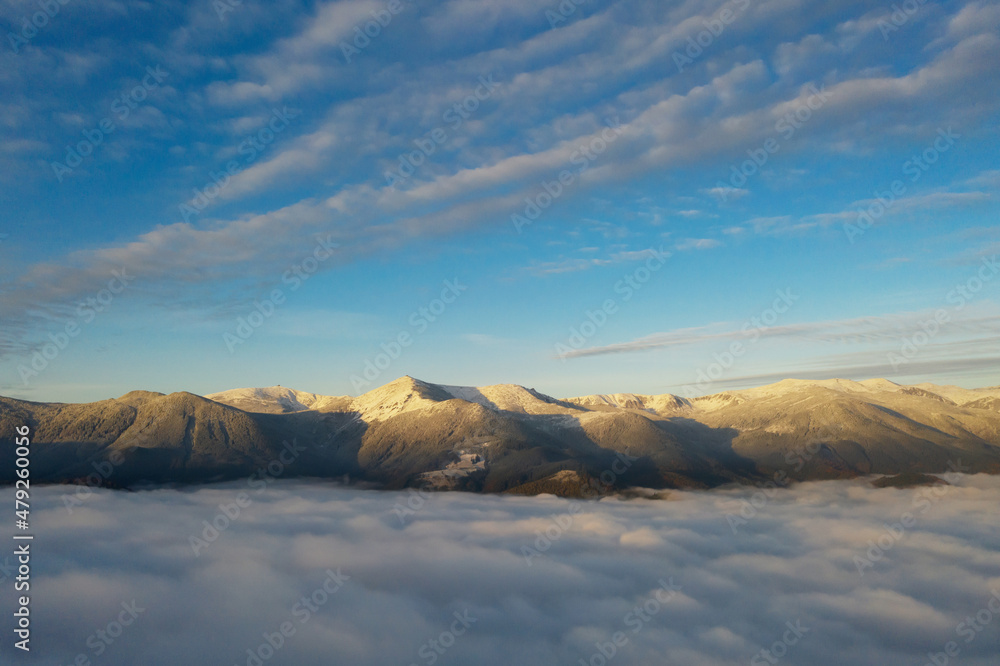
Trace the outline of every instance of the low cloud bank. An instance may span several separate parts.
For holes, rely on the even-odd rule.
[[[809,483],[767,494],[745,489],[673,494],[670,501],[608,500],[587,503],[560,499],[367,491],[314,482],[277,482],[263,489],[232,483],[190,490],[96,491],[67,510],[63,498],[69,487],[45,487],[33,491],[32,652],[24,655],[10,646],[13,593],[4,595],[3,663],[52,664],[234,665],[423,664],[615,665],[854,664],[923,666],[934,658],[968,666],[994,665],[1000,642],[1000,532],[996,528],[1000,477],[953,475],[950,488],[872,489],[862,481]]]

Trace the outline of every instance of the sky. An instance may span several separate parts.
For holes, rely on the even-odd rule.
[[[134,389],[205,394],[237,387],[282,385],[321,394],[360,394],[403,375],[453,385],[521,384],[558,397],[618,392],[695,396],[787,378],[876,378],[977,387],[1000,384],[997,197],[1000,190],[1000,3],[734,0],[704,2],[505,0],[282,2],[233,1],[52,3],[47,11],[35,0],[0,5],[0,395],[43,401],[88,401],[116,397]]]
[[[45,548],[32,573],[33,594],[46,600],[33,606],[33,650],[47,658],[12,663],[296,665],[327,665],[577,664],[727,666],[780,664],[911,666],[939,664],[994,665],[1000,640],[1000,534],[983,527],[983,515],[1000,500],[1000,478],[946,474],[951,486],[902,490],[873,488],[866,480],[813,482],[771,491],[751,488],[671,493],[669,500],[595,501],[457,493],[374,492],[321,484],[272,480],[267,488],[251,489],[246,482],[126,493],[71,485],[36,488],[37,539]],[[248,496],[230,521],[222,514],[242,493]],[[6,594],[0,605],[12,614],[15,597]],[[12,572],[12,555],[0,567]],[[5,640],[0,655],[15,649]]]

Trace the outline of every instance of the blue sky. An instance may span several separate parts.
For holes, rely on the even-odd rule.
[[[418,1],[74,3],[43,13],[38,2],[3,2],[0,62],[0,394],[34,400],[95,401],[137,389],[207,393],[236,387],[280,384],[324,394],[356,394],[405,374],[440,383],[474,385],[513,382],[559,396],[617,392],[702,394],[796,377],[873,377],[975,386],[1000,385],[997,195],[1000,190],[1000,2],[823,3],[782,0],[707,2]]]

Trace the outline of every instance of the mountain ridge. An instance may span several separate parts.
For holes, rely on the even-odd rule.
[[[638,486],[657,489],[679,487],[707,488],[729,483],[762,483],[782,471],[792,480],[850,477],[871,474],[926,474],[946,472],[958,462],[974,471],[1000,473],[1000,388],[970,389],[926,383],[908,386],[881,379],[784,380],[770,385],[691,398],[628,393],[596,394],[559,399],[514,383],[472,387],[436,384],[405,376],[358,396],[328,396],[282,387],[232,389],[207,395],[132,391],[118,398],[83,404],[42,403],[0,398],[0,457],[5,459],[0,481],[12,481],[13,428],[26,423],[32,427],[33,478],[40,482],[66,482],[90,477],[114,457],[114,471],[100,481],[123,486],[141,483],[192,483],[244,477],[274,461],[292,443],[303,452],[281,466],[281,475],[350,479],[392,488],[419,486],[488,492],[530,492],[532,488],[574,496],[589,482],[609,491]],[[625,470],[614,466],[623,456],[632,461]]]

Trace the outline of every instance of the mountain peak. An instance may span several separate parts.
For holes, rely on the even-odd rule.
[[[766,387],[718,393],[690,400],[671,395],[601,394],[561,401],[515,383],[477,387],[434,384],[406,375],[356,397],[321,396],[281,386],[234,389],[202,398],[186,392],[165,395],[135,391],[120,398],[81,405],[49,404],[0,399],[0,442],[10,441],[15,423],[37,422],[36,441],[49,450],[39,461],[38,478],[63,480],[92,472],[90,463],[116,450],[128,459],[119,468],[122,482],[148,480],[175,481],[234,477],[275,456],[285,441],[297,438],[311,448],[298,473],[331,477],[345,475],[397,486],[432,473],[457,488],[499,491],[537,483],[570,491],[572,471],[598,476],[620,451],[638,457],[630,482],[657,488],[672,485],[713,485],[733,480],[756,480],[788,466],[788,458],[810,441],[824,441],[825,454],[814,456],[794,477],[801,479],[909,472],[942,473],[956,457],[976,471],[1000,471],[1000,391],[928,385],[900,386],[883,378],[858,381],[788,379]]]
[[[647,395],[628,393],[617,393],[613,394],[596,394],[572,398],[568,399],[568,402],[585,407],[608,407],[626,409],[637,409],[661,413],[671,412],[691,407],[690,400],[671,394]]]
[[[127,404],[135,404],[143,402],[147,400],[165,396],[165,394],[159,392],[155,392],[142,390],[133,390],[117,398],[118,402],[123,402]]]
[[[436,384],[408,375],[404,375],[355,397],[314,394],[279,385],[263,388],[241,388],[210,394],[206,398],[249,412],[277,413],[355,410],[364,418],[385,419],[397,414],[456,399],[480,405],[494,411],[530,414],[556,414],[584,410],[628,409],[645,411],[663,415],[687,410],[712,411],[759,398],[779,400],[794,394],[831,392],[874,399],[883,394],[901,394],[916,395],[920,392],[949,400],[957,404],[988,404],[982,401],[1000,398],[1000,389],[970,389],[926,383],[906,387],[884,378],[874,378],[857,381],[843,378],[821,379],[787,378],[769,385],[739,390],[730,390],[690,399],[670,394],[652,395],[629,393],[595,394],[563,399],[558,399],[519,384],[497,384],[486,386],[467,386]],[[134,391],[117,400],[134,405],[163,394]]]
[[[312,409],[319,409],[323,406],[341,400],[332,396],[326,396],[300,391],[279,385],[263,388],[240,388],[207,395],[207,399],[229,405],[249,412],[282,413],[304,411]]]
[[[539,392],[534,389],[515,384],[497,384],[483,387],[475,387],[442,385],[441,388],[454,398],[478,404],[495,410],[531,414],[538,414],[560,412],[567,408],[576,407],[568,402],[561,401]]]
[[[450,399],[452,396],[436,385],[406,375],[363,394],[350,401],[352,410],[359,412],[365,420],[373,419],[382,420],[404,412],[431,406],[435,403]]]

